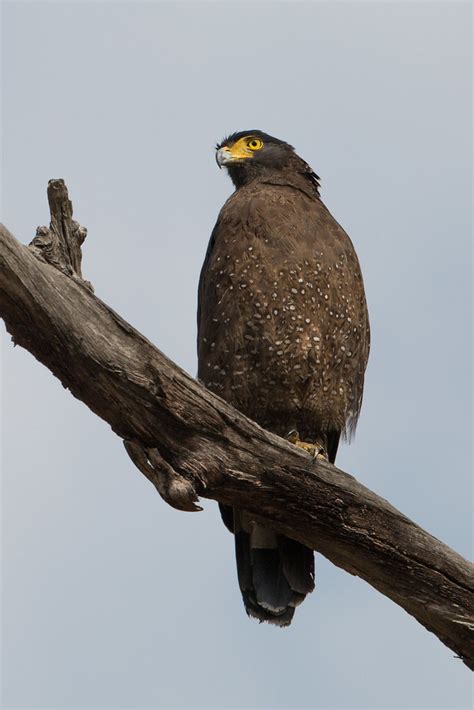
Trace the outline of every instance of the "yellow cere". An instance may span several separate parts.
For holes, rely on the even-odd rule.
[[[254,152],[260,150],[263,146],[263,141],[257,137],[247,136],[240,139],[230,147],[229,145],[229,150],[233,158],[240,159],[252,157]]]

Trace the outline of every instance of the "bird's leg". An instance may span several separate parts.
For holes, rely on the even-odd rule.
[[[286,434],[285,439],[294,445],[310,454],[315,459],[322,459],[327,461],[328,457],[325,439],[324,437],[317,437],[314,442],[304,442],[300,440],[298,431],[296,429],[292,429]]]

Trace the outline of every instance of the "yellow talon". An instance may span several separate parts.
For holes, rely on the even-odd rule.
[[[320,459],[328,461],[328,455],[324,443],[318,438],[314,443],[304,442],[300,440],[297,430],[291,430],[285,437],[290,443],[307,452],[315,459]]]

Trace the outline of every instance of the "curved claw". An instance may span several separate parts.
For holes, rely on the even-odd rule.
[[[295,429],[291,429],[284,438],[294,445],[310,454],[314,460],[319,459],[328,461],[328,456],[325,444],[323,442],[321,438],[317,438],[315,442],[304,442],[300,440],[298,431]]]

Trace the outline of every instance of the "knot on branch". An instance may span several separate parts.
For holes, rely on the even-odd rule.
[[[72,204],[69,199],[67,187],[63,179],[51,179],[48,183],[47,193],[50,210],[51,220],[49,228],[43,225],[37,228],[36,235],[29,246],[32,252],[40,259],[48,263],[81,283],[89,290],[93,291],[92,285],[83,279],[81,268],[82,254],[81,247],[87,235],[87,229],[72,219],[73,211]]]
[[[175,471],[172,467],[162,456],[157,448],[145,449],[138,441],[124,440],[124,446],[132,461],[137,467],[153,484],[163,499],[171,506],[179,510],[193,512],[202,511],[201,507],[197,505],[198,497],[196,489],[192,481]]]

